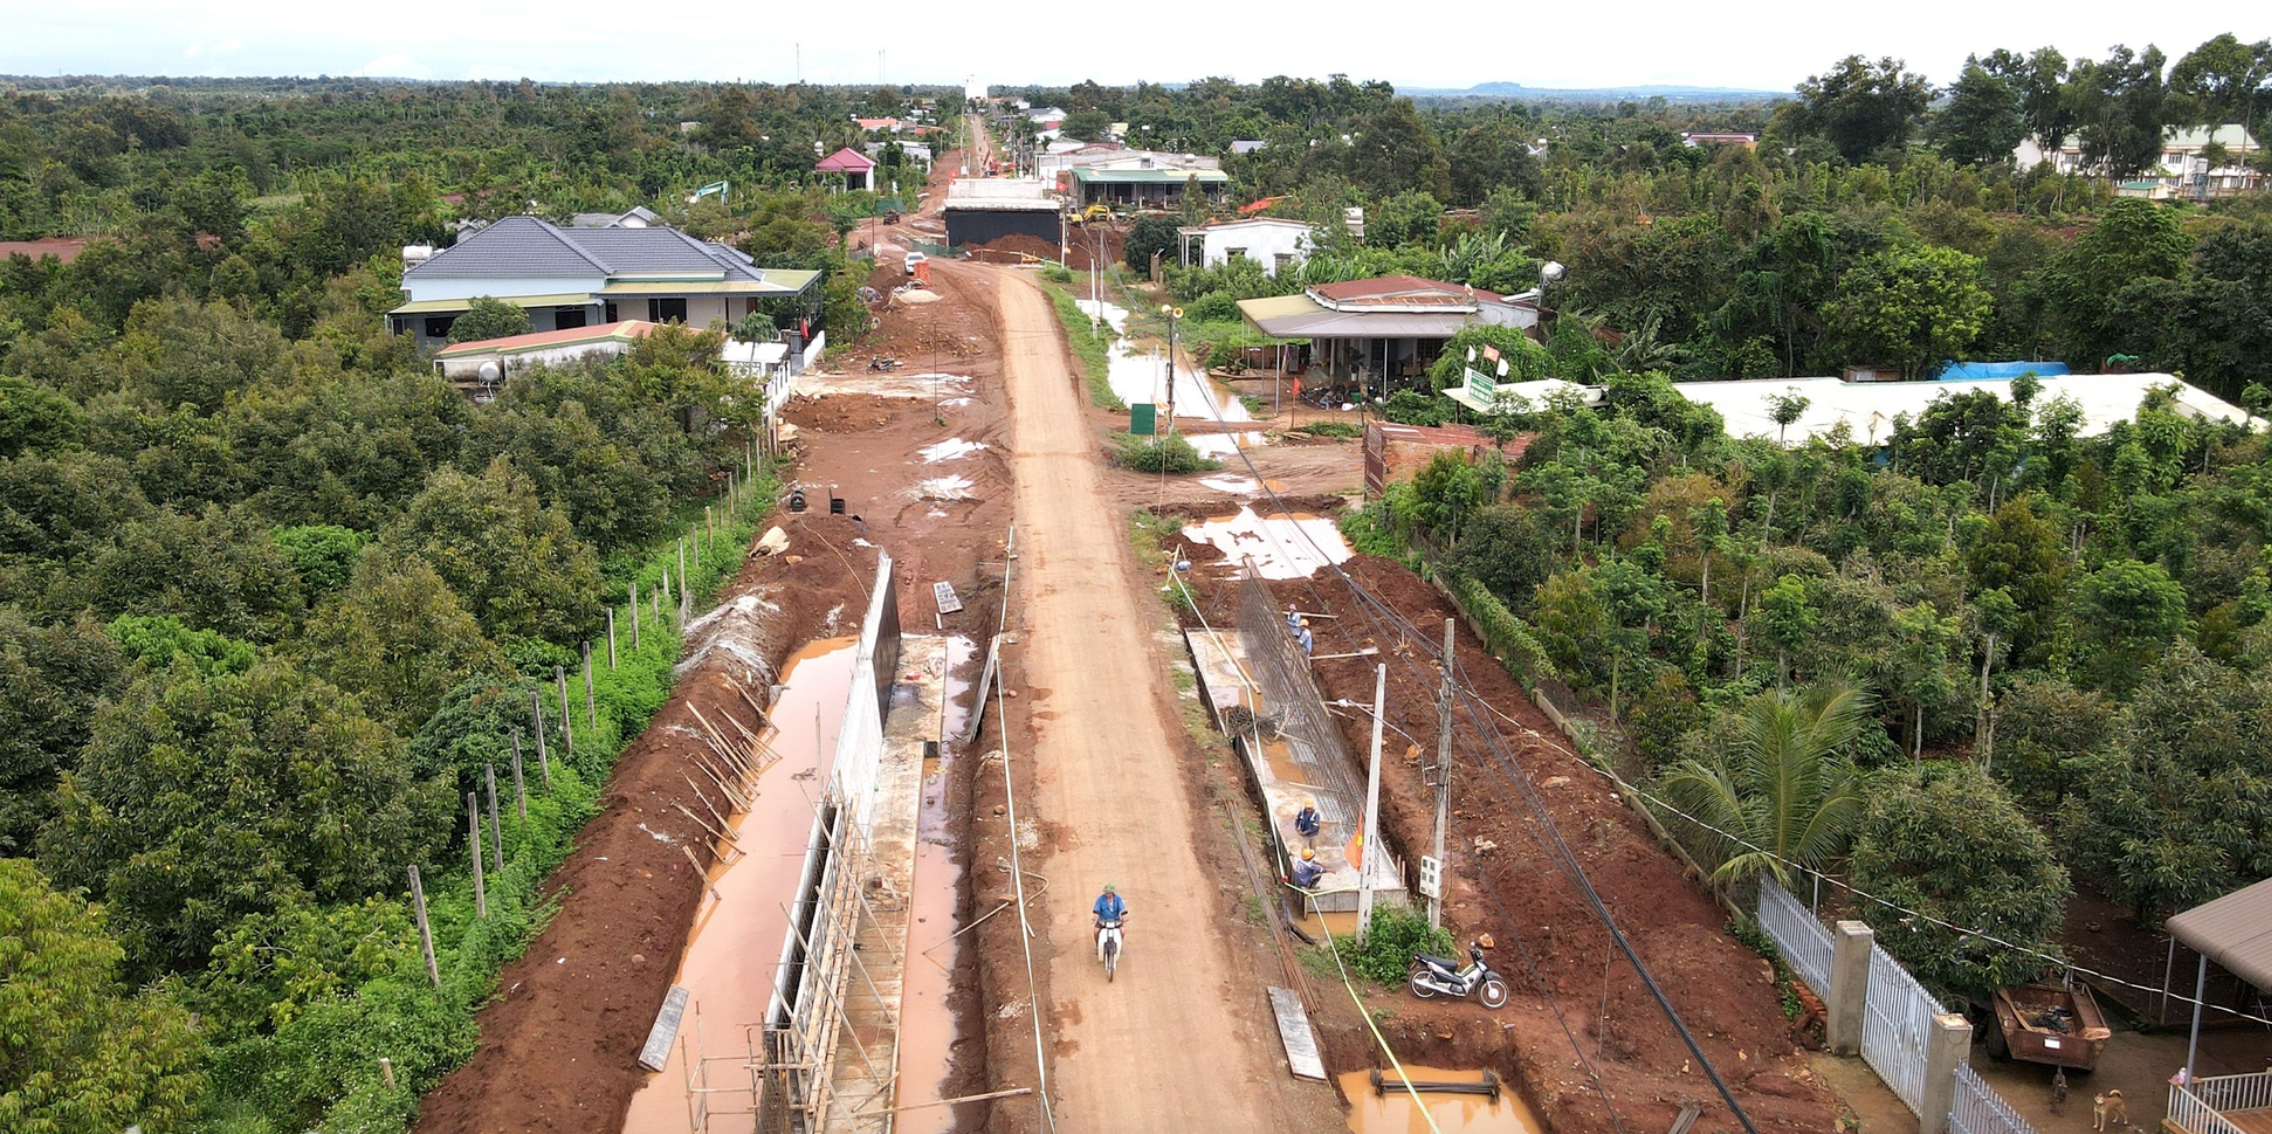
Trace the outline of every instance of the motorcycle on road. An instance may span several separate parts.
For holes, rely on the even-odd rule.
[[[1098,921],[1098,945],[1108,982],[1112,982],[1116,973],[1118,957],[1121,951],[1123,918]]]
[[[1509,990],[1503,978],[1485,964],[1481,943],[1470,942],[1470,963],[1463,967],[1454,959],[1417,953],[1409,975],[1409,987],[1416,997],[1428,1000],[1439,995],[1462,998],[1472,995],[1485,1007],[1494,1010],[1502,1007],[1509,1001]]]

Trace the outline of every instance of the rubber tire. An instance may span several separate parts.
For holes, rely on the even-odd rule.
[[[1422,966],[1415,965],[1411,971],[1408,983],[1411,991],[1419,999],[1432,999],[1438,995],[1437,990],[1424,982],[1427,975],[1427,970]]]
[[[1986,1045],[1988,1054],[1993,1062],[2000,1063],[2009,1061],[2011,1057],[2008,1043],[1999,1027],[1988,1029],[1986,1037]]]
[[[1505,1006],[1509,999],[1509,989],[1503,980],[1496,975],[1488,975],[1477,987],[1476,996],[1479,1002],[1488,1009],[1496,1010]]]
[[[1119,951],[1116,945],[1107,944],[1104,964],[1108,983],[1112,983],[1115,977],[1117,966],[1117,959]]]

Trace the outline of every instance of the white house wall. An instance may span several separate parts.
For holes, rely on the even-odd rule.
[[[1290,226],[1258,226],[1251,228],[1218,228],[1208,230],[1204,236],[1204,265],[1209,268],[1221,267],[1228,262],[1230,248],[1242,248],[1245,257],[1259,262],[1268,275],[1275,276],[1277,255],[1290,255],[1297,264],[1307,259],[1309,230]]]

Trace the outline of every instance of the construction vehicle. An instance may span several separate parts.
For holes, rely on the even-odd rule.
[[[1111,209],[1103,204],[1093,204],[1075,213],[1076,222],[1084,224],[1097,221],[1110,221],[1112,217]]]
[[[2050,1064],[2085,1071],[2092,1070],[2112,1033],[2088,986],[2078,982],[2070,986],[2045,982],[2004,988],[1994,993],[1992,1009],[1997,1027],[1987,1035],[1991,1058]]]

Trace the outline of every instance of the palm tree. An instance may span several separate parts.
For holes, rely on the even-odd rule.
[[[1824,681],[1806,689],[1759,694],[1744,705],[1735,723],[1732,745],[1705,758],[1684,760],[1666,772],[1661,785],[1673,804],[1722,835],[1708,830],[1703,835],[1717,842],[1723,859],[1712,878],[1724,884],[1765,872],[1789,886],[1793,868],[1816,868],[1840,852],[1863,807],[1861,776],[1843,753],[1870,719],[1870,696],[1848,683]]]

